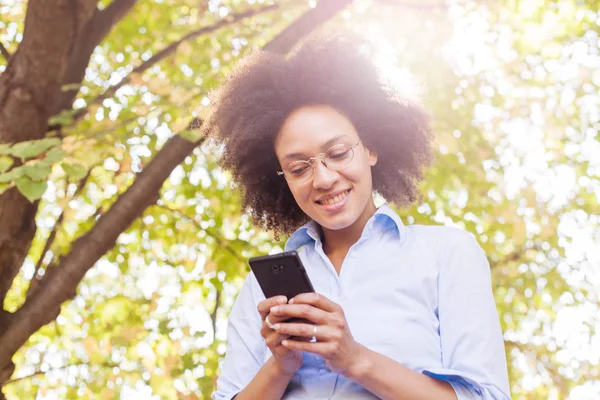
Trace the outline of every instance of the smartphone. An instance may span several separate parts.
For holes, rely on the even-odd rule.
[[[288,301],[299,294],[309,292],[314,292],[314,288],[296,251],[291,251],[277,254],[250,258],[249,264],[266,298],[281,295],[287,296]]]

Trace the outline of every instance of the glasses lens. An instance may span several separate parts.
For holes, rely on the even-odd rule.
[[[325,161],[328,167],[335,170],[339,169],[347,165],[353,158],[354,153],[352,147],[347,145],[336,145],[329,149],[326,153],[325,157]]]
[[[352,161],[354,155],[353,146],[342,144],[331,147],[323,156],[319,156],[316,158],[322,158],[327,168],[337,171],[347,165]],[[287,180],[291,182],[298,183],[304,182],[311,178],[314,171],[313,164],[308,161],[295,161],[287,166],[284,171],[284,174]]]
[[[298,182],[303,181],[309,178],[312,174],[313,169],[311,164],[306,161],[297,161],[288,165],[285,170],[285,175],[287,179],[291,181]]]

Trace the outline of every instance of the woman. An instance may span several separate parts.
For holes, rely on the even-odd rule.
[[[297,250],[316,291],[287,299],[279,297],[265,299],[254,276],[250,272],[230,314],[227,352],[213,399],[436,399],[510,399],[502,334],[492,294],[489,263],[473,236],[455,228],[427,226],[406,226],[387,203],[377,208],[372,197],[375,192],[401,206],[419,199],[417,186],[432,155],[432,138],[426,113],[417,105],[403,99],[381,80],[369,57],[359,50],[357,38],[348,37],[307,43],[289,59],[261,52],[249,58],[231,77],[220,94],[206,131],[224,148],[223,164],[243,191],[243,206],[255,223],[278,234],[292,233],[284,250]],[[307,323],[285,321],[293,317],[303,317]]]

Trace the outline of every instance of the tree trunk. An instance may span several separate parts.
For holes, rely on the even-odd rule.
[[[12,143],[43,138],[47,130],[48,120],[53,114],[55,105],[59,95],[63,79],[77,34],[87,23],[96,9],[97,0],[30,0],[27,9],[23,39],[17,51],[11,57],[6,69],[0,76],[0,143]],[[0,336],[8,329],[14,320],[13,315],[5,311],[4,299],[21,267],[26,256],[36,231],[35,217],[39,202],[30,202],[14,187],[0,195]],[[15,366],[8,360],[0,365],[0,385],[11,377]]]
[[[116,0],[103,10],[96,9],[97,0],[31,0],[28,5],[23,40],[16,53],[12,56],[5,72],[0,75],[0,143],[11,143],[43,138],[47,131],[49,117],[71,106],[77,91],[62,91],[61,87],[66,84],[81,83],[93,49],[101,42],[115,24],[129,12],[138,0]],[[4,299],[27,254],[36,231],[35,216],[37,212],[38,202],[31,203],[14,187],[0,196],[0,310],[4,309]],[[2,332],[2,321],[0,317],[0,335]]]
[[[73,9],[71,0],[57,0],[53,1],[31,0],[27,10],[23,40],[16,53],[12,56],[7,68],[0,77],[0,143],[9,143],[42,138],[46,132],[48,119],[52,114],[52,109],[58,95],[70,52],[77,30],[89,17],[95,6],[95,1],[79,2],[81,7]],[[35,216],[37,209],[37,202],[32,204],[14,188],[0,195],[0,306],[3,306],[5,296],[22,264],[35,233]]]

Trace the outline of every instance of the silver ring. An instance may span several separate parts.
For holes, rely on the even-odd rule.
[[[267,325],[269,328],[274,330],[274,325],[270,323],[269,319],[268,318],[268,314],[265,318],[265,321]]]
[[[317,341],[316,336],[317,336],[318,328],[316,324],[314,325],[313,326],[313,335],[311,341],[311,342],[315,342]]]

